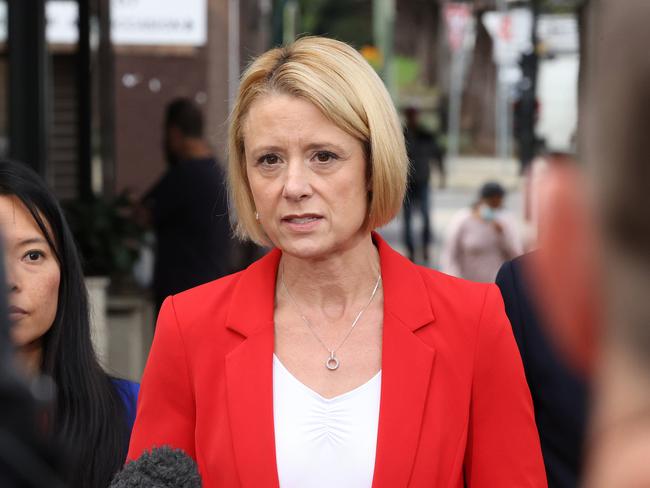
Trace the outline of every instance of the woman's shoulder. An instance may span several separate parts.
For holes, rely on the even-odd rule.
[[[510,328],[508,324],[502,298],[498,287],[493,283],[481,283],[451,276],[435,270],[417,267],[426,288],[430,306],[437,325],[436,329],[445,333],[449,344],[455,344],[455,352],[466,351],[474,350],[466,346],[478,340],[479,335],[498,336]],[[452,338],[459,339],[455,342]]]
[[[201,300],[207,296],[211,296],[217,294],[227,293],[238,280],[246,270],[242,270],[222,277],[194,287],[176,294],[174,296],[174,301]]]
[[[503,308],[501,296],[496,285],[492,283],[484,283],[471,281],[446,274],[436,270],[418,266],[419,273],[424,283],[434,315],[442,317],[454,318],[457,325],[461,322],[469,324],[477,324],[485,315],[486,311]]]
[[[238,291],[247,295],[248,302],[255,299],[258,294],[268,291],[268,287],[275,283],[275,277],[280,256],[279,251],[273,250],[243,270],[193,288],[172,296],[173,309],[179,317],[203,319],[209,317],[213,319],[226,311],[234,296]]]
[[[195,287],[189,289],[174,295],[172,298],[176,309],[190,306],[193,310],[197,307],[206,306],[213,302],[222,300],[230,295],[245,270],[243,270],[223,277]]]
[[[268,310],[260,305],[263,303],[268,305],[268,298],[273,295],[275,280],[280,254],[279,250],[273,250],[243,270],[185,291],[167,298],[161,308],[157,323],[157,331],[160,326],[167,330],[178,329],[172,335],[180,335],[189,347],[198,346],[194,341],[204,344],[206,335],[219,339],[228,328],[228,324],[242,315],[246,315],[244,321],[255,321]]]
[[[490,288],[497,286],[491,283],[486,283],[476,282],[450,275],[440,271],[422,266],[416,265],[420,274],[427,285],[428,289],[436,295],[447,295],[454,296],[465,301],[468,297],[484,297]]]
[[[380,253],[382,257],[382,266],[386,266],[387,272],[382,274],[387,286],[388,281],[395,283],[390,288],[401,300],[406,302],[423,299],[423,293],[430,302],[435,315],[436,309],[444,306],[451,307],[466,307],[475,302],[482,303],[490,287],[495,285],[473,282],[452,276],[431,268],[415,264],[391,248],[382,240],[378,240],[380,247]]]
[[[238,272],[187,290],[168,297],[163,303],[158,316],[156,329],[167,324],[175,324],[174,328],[178,327],[182,336],[197,333],[201,336],[207,327],[214,331],[216,326],[225,322],[233,294],[243,272]]]

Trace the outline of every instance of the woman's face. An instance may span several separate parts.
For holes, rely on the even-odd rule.
[[[247,174],[260,222],[271,241],[286,253],[303,258],[322,258],[354,246],[367,234],[363,229],[367,211],[368,184],[366,177],[366,160],[362,143],[333,124],[310,102],[288,95],[272,94],[259,99],[252,104],[243,125],[244,142]]]
[[[1,195],[0,200],[0,232],[4,240],[6,276],[8,287],[9,314],[12,325],[11,334],[15,345],[19,348],[35,345],[39,345],[39,341],[52,325],[57,311],[60,276],[60,269],[58,261],[39,227],[22,201],[14,196]]]

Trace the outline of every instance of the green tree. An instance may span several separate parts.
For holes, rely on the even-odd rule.
[[[323,35],[344,41],[358,48],[373,42],[372,35],[372,0],[300,0],[301,20],[301,30],[305,33],[317,35]]]

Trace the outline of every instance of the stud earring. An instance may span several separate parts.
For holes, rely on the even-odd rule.
[[[259,214],[256,210],[255,215],[256,222],[257,220],[259,223]]]

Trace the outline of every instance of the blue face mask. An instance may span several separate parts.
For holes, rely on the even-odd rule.
[[[479,208],[479,214],[482,219],[489,222],[489,221],[493,221],[496,217],[496,212],[493,208],[488,205],[484,204],[482,204]]]

